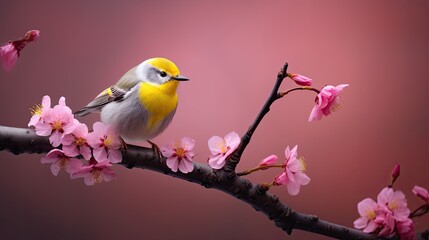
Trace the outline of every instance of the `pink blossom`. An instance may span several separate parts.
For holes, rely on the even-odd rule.
[[[311,86],[312,82],[312,79],[309,78],[305,76],[298,74],[288,74],[289,77],[293,80],[299,85],[304,86]]]
[[[218,137],[220,136],[215,136],[211,137],[208,141],[208,145],[210,150],[212,154],[209,158],[208,162],[210,166],[214,169],[220,169],[224,166],[226,162],[226,158],[230,156],[238,147],[240,143],[240,139],[239,135],[235,132],[231,132],[226,134],[224,138]]]
[[[3,68],[5,71],[9,71],[13,69],[16,64],[18,57],[19,54],[17,50],[12,42],[10,42],[2,46],[0,46],[0,61],[2,62]]]
[[[403,221],[397,222],[396,226],[397,232],[400,237],[401,240],[410,240],[414,239],[415,232],[414,231],[414,225],[412,220],[408,218],[407,220]]]
[[[53,175],[57,176],[60,169],[64,169],[65,171],[71,175],[80,169],[82,165],[81,161],[75,158],[70,157],[66,155],[65,155],[63,151],[58,149],[52,149],[46,156],[41,159],[41,163],[51,163],[51,164],[50,168]]]
[[[327,116],[338,109],[340,107],[339,98],[339,93],[346,87],[350,85],[346,84],[342,84],[335,87],[331,85],[328,85],[323,88],[318,95],[316,100],[316,104],[312,110],[308,121],[319,120],[324,116]]]
[[[106,125],[101,122],[95,122],[93,126],[93,132],[90,133],[87,138],[87,141],[93,149],[93,156],[97,162],[101,162],[107,159],[111,163],[118,163],[122,161],[122,155],[120,149],[122,145],[120,138],[115,129],[109,125]]]
[[[41,117],[42,121],[40,121],[35,125],[36,129],[36,134],[42,136],[50,136],[49,139],[52,146],[57,147],[59,146],[64,135],[71,133],[74,128],[74,125],[78,123],[78,121],[74,117],[70,108],[65,105],[65,98],[61,97],[59,104],[52,108],[46,109],[43,113]]]
[[[363,229],[363,231],[367,233],[371,233],[375,231],[378,227],[378,225],[375,221],[377,215],[378,209],[378,205],[375,201],[370,198],[367,198],[358,203],[357,208],[358,206],[358,211],[361,217],[354,221],[354,227],[358,229]]]
[[[27,32],[24,38],[27,42],[32,42],[37,41],[40,36],[40,31],[38,30],[31,30]]]
[[[291,151],[288,145],[285,151],[285,168],[283,173],[276,177],[274,181],[274,185],[286,185],[289,195],[296,195],[299,193],[301,185],[306,185],[310,182],[310,178],[303,172],[306,170],[306,165],[303,158],[297,158],[297,151],[298,145],[296,145]]]
[[[107,160],[99,162],[93,161],[90,160],[90,164],[85,166],[81,167],[82,168],[71,176],[72,179],[79,178],[84,178],[84,181],[86,185],[91,186],[97,183],[102,183],[100,182],[105,181],[107,182],[112,180],[117,176],[111,168],[112,164],[110,164]]]
[[[418,197],[422,199],[427,202],[429,202],[429,194],[428,190],[422,187],[416,185],[416,186],[413,187],[412,192]]]
[[[78,123],[80,124],[76,124],[72,132],[66,135],[62,138],[62,144],[63,144],[62,148],[65,154],[69,156],[76,157],[74,156],[82,155],[84,159],[89,160],[91,157],[91,150],[87,141],[88,129],[86,125],[84,124]]]
[[[42,99],[42,103],[40,104],[35,105],[31,110],[32,117],[31,118],[28,124],[28,127],[33,126],[34,126],[39,122],[41,121],[41,118],[44,113],[46,110],[51,108],[51,100],[49,96],[47,95],[45,95]]]
[[[277,155],[271,155],[262,160],[259,164],[259,166],[269,166],[274,165],[278,158]]]
[[[391,214],[394,219],[398,221],[405,221],[408,217],[410,213],[410,209],[407,206],[407,202],[404,194],[400,191],[395,191],[391,188],[386,187],[381,191],[377,197],[377,202],[379,206],[381,211]]]
[[[161,147],[161,151],[163,156],[167,157],[166,163],[169,168],[174,172],[180,171],[185,174],[193,171],[194,167],[192,160],[195,155],[193,151],[195,144],[195,140],[188,137],[183,137],[180,142],[173,142],[169,145]]]

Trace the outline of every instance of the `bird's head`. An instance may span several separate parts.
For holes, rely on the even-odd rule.
[[[189,79],[181,75],[179,70],[177,66],[171,61],[165,58],[161,58],[157,57],[158,58],[153,58],[146,60],[137,66],[136,73],[137,77],[143,81],[158,85],[161,85],[172,81],[178,83],[175,81],[185,81],[189,80]]]

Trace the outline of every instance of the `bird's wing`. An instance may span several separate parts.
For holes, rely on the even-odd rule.
[[[79,110],[74,113],[76,116],[81,117],[89,114],[93,112],[97,112],[101,110],[103,106],[113,101],[121,101],[126,93],[131,90],[134,86],[140,82],[136,77],[135,73],[136,67],[134,67],[124,74],[115,85],[112,86],[103,91],[94,99],[86,106]]]
[[[115,85],[119,88],[123,89],[128,91],[141,81],[136,75],[136,67],[135,67],[131,69],[122,76]]]
[[[90,114],[90,113],[100,111],[102,107],[111,102],[116,101],[121,101],[124,97],[124,96],[127,92],[126,90],[116,87],[118,86],[113,85],[102,92],[93,100],[86,106],[79,110],[74,113],[76,116],[81,117]]]

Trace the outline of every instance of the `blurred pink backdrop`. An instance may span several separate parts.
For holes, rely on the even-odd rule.
[[[314,79],[314,86],[320,88],[327,84],[351,84],[342,95],[343,108],[320,122],[306,122],[316,96],[310,92],[295,93],[276,103],[258,129],[238,168],[243,170],[254,166],[263,158],[271,154],[282,156],[286,146],[299,144],[299,154],[305,157],[311,182],[298,196],[290,197],[282,186],[270,191],[297,211],[314,214],[323,219],[350,226],[358,216],[356,204],[366,197],[376,198],[379,191],[388,184],[390,172],[395,163],[401,163],[402,174],[395,188],[406,193],[410,208],[417,208],[421,201],[412,195],[411,188],[416,184],[429,188],[429,117],[427,93],[429,86],[429,1],[419,1],[210,1],[39,1],[1,0],[0,5],[0,43],[20,37],[29,29],[40,29],[41,36],[38,42],[30,45],[24,50],[14,71],[6,73],[0,70],[0,80],[3,87],[0,102],[1,125],[26,127],[30,116],[28,109],[48,93],[55,101],[63,95],[74,111],[83,106],[104,88],[113,83],[130,68],[149,57],[164,56],[176,62],[183,74],[192,79],[179,87],[179,107],[173,122],[165,132],[153,141],[161,145],[185,135],[196,139],[197,162],[205,162],[209,153],[206,140],[213,135],[223,135],[233,130],[243,134],[258,112],[273,85],[277,72],[286,60],[289,64],[289,72],[301,73]],[[223,193],[149,171],[114,166],[118,176],[113,182],[86,187],[81,180],[71,180],[64,172],[54,178],[47,165],[40,164],[41,155],[15,155],[0,151],[0,231],[2,239],[287,239],[287,235],[264,216],[245,204]],[[269,182],[278,172],[273,170],[252,174],[248,178],[255,182]],[[296,230],[290,239],[328,239]],[[429,216],[416,220],[416,230],[428,228]],[[100,116],[93,115],[80,120],[91,126]],[[286,90],[294,86],[290,80],[286,80],[281,89]]]

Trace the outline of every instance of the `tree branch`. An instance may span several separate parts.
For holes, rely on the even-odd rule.
[[[226,171],[231,173],[234,172],[236,167],[239,162],[242,155],[245,149],[250,142],[252,136],[261,121],[264,117],[270,110],[270,105],[278,99],[283,96],[279,96],[278,91],[283,79],[287,77],[287,73],[288,63],[285,63],[283,67],[277,75],[277,79],[273,88],[267,100],[254,121],[246,133],[241,139],[240,144],[236,150],[229,158],[223,169]]]
[[[213,188],[224,192],[237,198],[253,207],[254,209],[263,213],[280,228],[290,235],[294,228],[339,239],[355,239],[370,240],[383,239],[371,234],[366,234],[361,231],[332,223],[322,220],[315,216],[301,213],[295,211],[280,201],[275,195],[268,193],[264,187],[253,183],[246,179],[238,177],[235,173],[233,174],[224,170],[213,170],[207,164],[194,163],[194,168],[193,172],[186,174],[179,172],[174,173],[165,165],[165,158],[160,161],[151,149],[147,148],[128,145],[127,151],[123,153],[123,161],[119,164],[129,168],[138,168],[147,169],[199,184],[207,188]],[[0,150],[6,150],[15,154],[28,153],[47,153],[53,148],[50,144],[47,137],[37,136],[33,129],[29,129],[0,126]],[[244,150],[245,146],[241,148]]]
[[[416,234],[416,240],[428,240],[429,238],[429,229],[427,229],[424,231]]]

